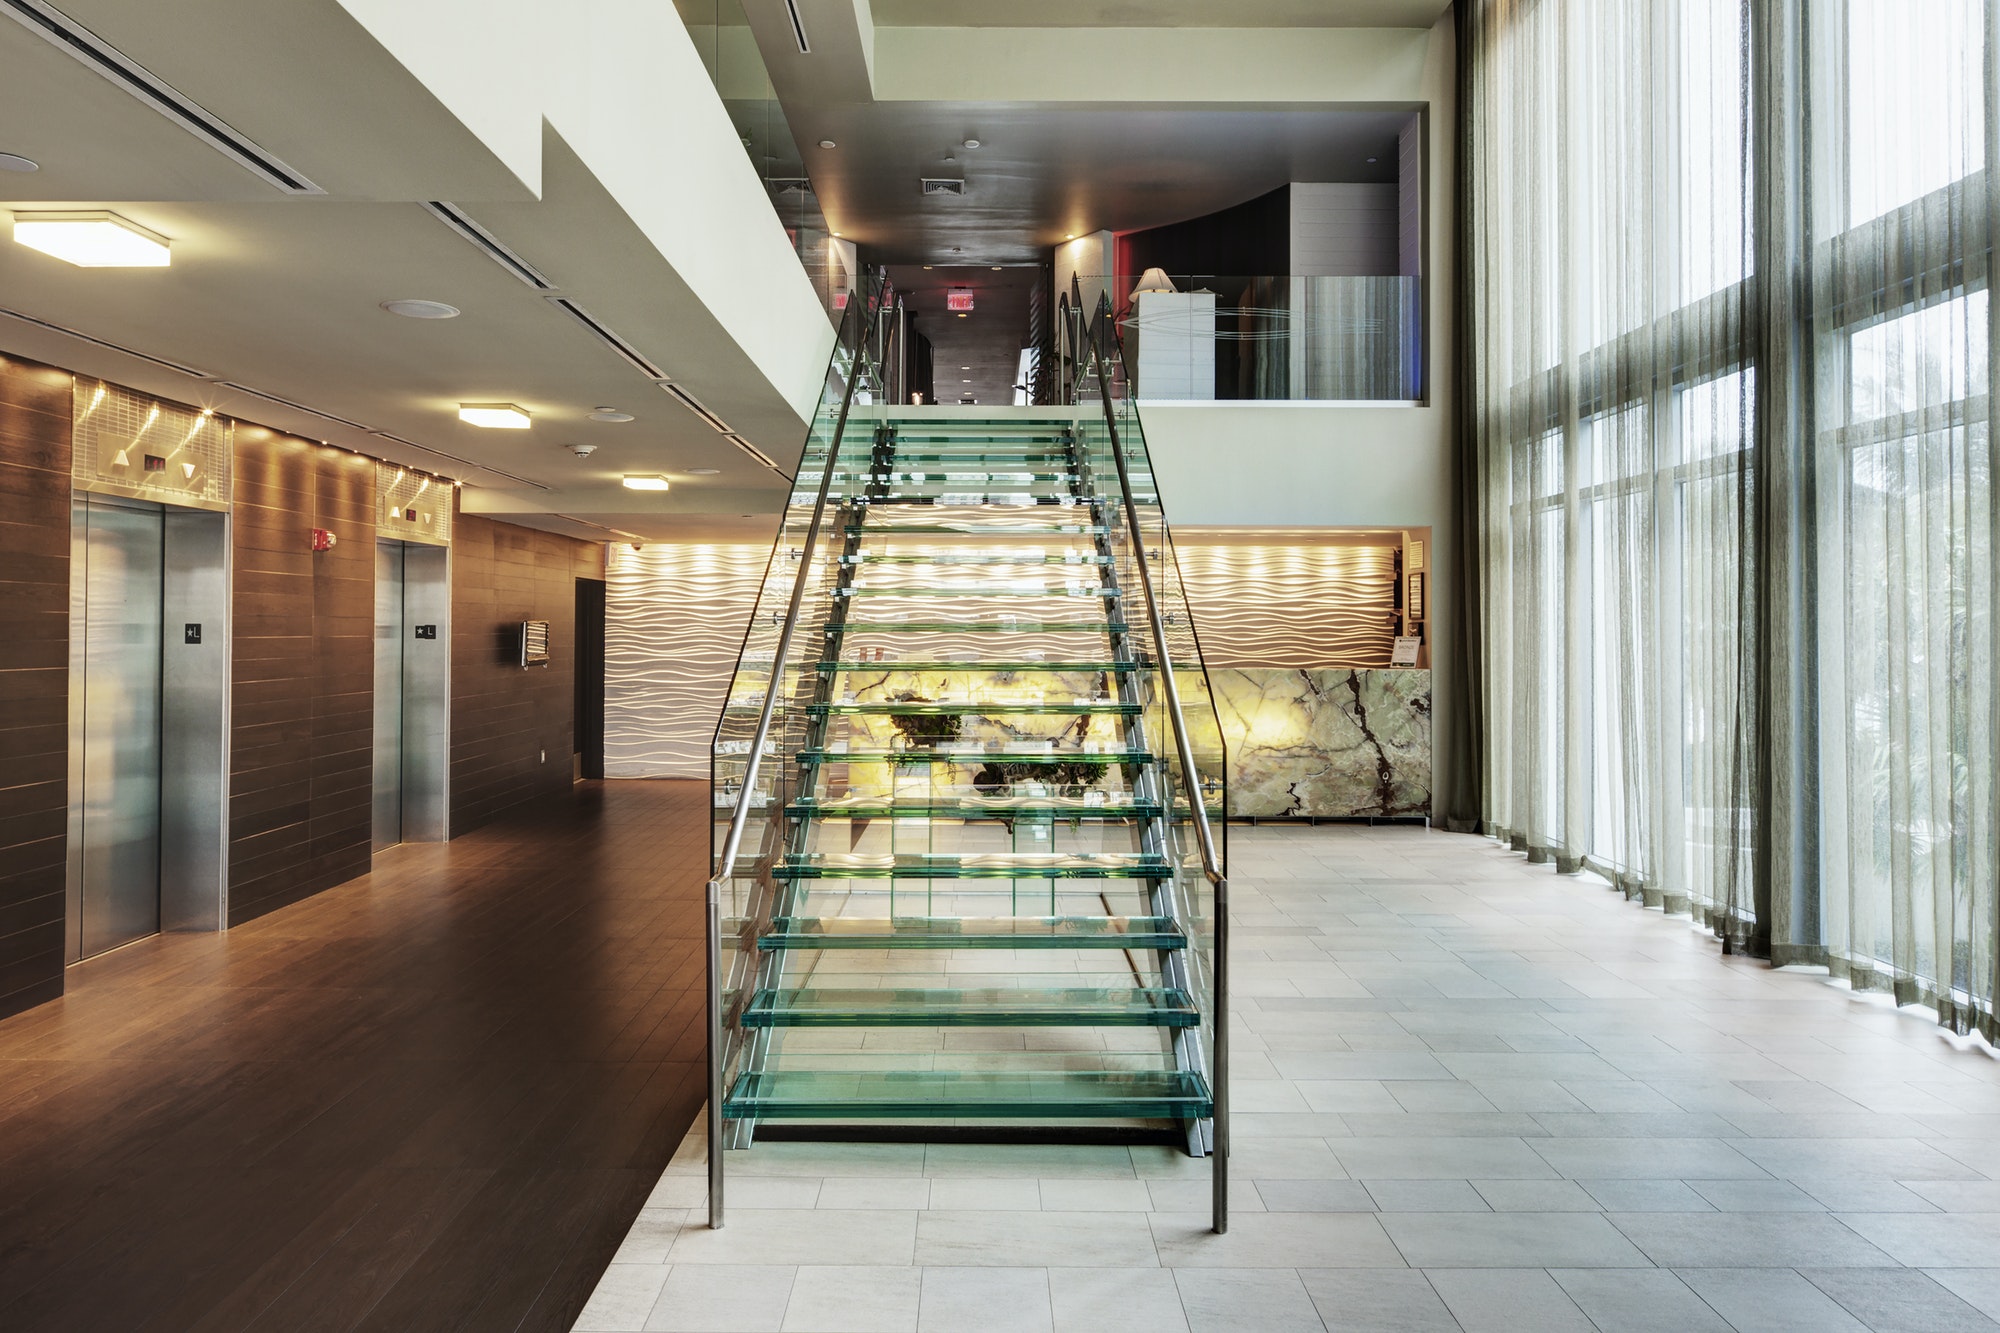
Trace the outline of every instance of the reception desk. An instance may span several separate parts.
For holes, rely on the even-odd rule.
[[[1428,817],[1431,811],[1432,755],[1431,672],[1419,669],[1211,667],[1208,673],[1229,754],[1228,807],[1231,818],[1297,818]]]

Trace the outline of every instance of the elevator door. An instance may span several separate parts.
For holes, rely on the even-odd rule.
[[[89,957],[159,931],[160,923],[161,745],[164,515],[159,510],[127,507],[94,498],[78,502],[75,520],[82,544],[84,611],[79,956]]]
[[[405,607],[405,547],[401,542],[378,541],[376,560],[373,761],[372,847],[376,852],[403,842],[404,730],[404,656],[407,634]]]

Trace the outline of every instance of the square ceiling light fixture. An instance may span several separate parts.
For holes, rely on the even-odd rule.
[[[108,211],[79,212],[18,212],[13,214],[14,240],[60,260],[82,267],[167,267],[172,260],[168,239]]]
[[[664,476],[656,474],[628,474],[623,477],[623,487],[639,491],[666,492],[670,487],[669,479]]]
[[[461,403],[458,412],[460,419],[468,424],[484,428],[524,430],[530,428],[532,418],[527,410],[511,403]]]

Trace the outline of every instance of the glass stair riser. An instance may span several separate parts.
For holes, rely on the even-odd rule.
[[[1154,757],[1146,751],[1130,750],[1086,752],[1079,750],[1033,749],[903,749],[815,748],[799,751],[796,759],[802,764],[879,762],[908,767],[939,764],[980,765],[996,762],[1047,765],[1084,763],[1094,766],[1149,764]]]
[[[1042,1071],[1000,1072],[932,1071],[779,1071],[745,1074],[734,1083],[723,1103],[724,1118],[790,1119],[967,1118],[1074,1119],[1200,1119],[1212,1115],[1212,1096],[1199,1074],[1175,1070],[1140,1072]]]
[[[938,583],[926,585],[914,584],[867,584],[829,590],[827,596],[836,601],[877,601],[887,599],[950,599],[970,601],[993,599],[1023,600],[1074,599],[1109,601],[1120,598],[1120,590],[1096,584],[1050,585],[1044,584],[1004,586],[954,586]],[[880,609],[872,604],[868,611],[880,615]]]
[[[1073,988],[981,987],[932,989],[832,988],[812,987],[801,989],[760,989],[751,995],[742,1015],[747,1027],[925,1027],[1132,1026],[1178,1028],[1197,1026],[1201,1018],[1189,994],[1179,987]]]
[[[813,949],[1027,949],[1172,950],[1185,948],[1185,939],[1169,919],[1162,917],[777,917],[770,932],[758,940],[764,950]]]
[[[1137,716],[1145,710],[1139,705],[1100,699],[1064,702],[992,702],[943,700],[895,702],[842,702],[807,705],[807,713],[814,716],[842,715],[896,717],[943,716],[991,717],[1016,715],[1039,716]]]
[[[903,634],[924,633],[967,634],[1086,635],[1098,637],[1129,632],[1132,627],[1122,621],[1082,620],[1072,621],[1020,620],[1011,613],[1000,613],[991,619],[975,621],[965,620],[854,620],[846,622],[843,628],[846,634]]]
[[[885,671],[916,673],[945,672],[1007,674],[1048,674],[1063,673],[1130,674],[1152,670],[1149,665],[1133,662],[1003,659],[984,661],[965,659],[925,661],[886,658],[879,660],[821,660],[813,668],[822,674],[879,673]]]
[[[1127,792],[1092,803],[1082,795],[1018,796],[924,800],[900,800],[884,795],[864,794],[851,799],[804,797],[788,805],[786,813],[795,818],[812,818],[826,825],[875,820],[908,819],[978,821],[1040,817],[1061,820],[1122,820],[1157,816],[1163,810],[1158,802],[1133,800]]]
[[[1025,568],[1068,567],[1102,567],[1113,563],[1112,557],[1044,552],[1032,553],[965,553],[862,554],[836,557],[837,564],[858,566],[1019,567]]]
[[[1172,868],[1158,858],[1130,854],[976,853],[960,857],[911,855],[875,856],[831,852],[787,857],[785,862],[772,868],[773,878],[783,881],[807,879],[1159,879],[1172,875]]]

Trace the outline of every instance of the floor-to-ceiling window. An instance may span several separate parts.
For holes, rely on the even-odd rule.
[[[1473,321],[1490,754],[1485,798],[1490,827],[1539,858],[1592,866],[1646,901],[1688,907],[1787,961],[1817,962],[1938,1007],[1955,1026],[1990,1022],[1994,966],[1996,670],[1990,270],[1996,222],[2000,0],[1474,0],[1466,18]]]

